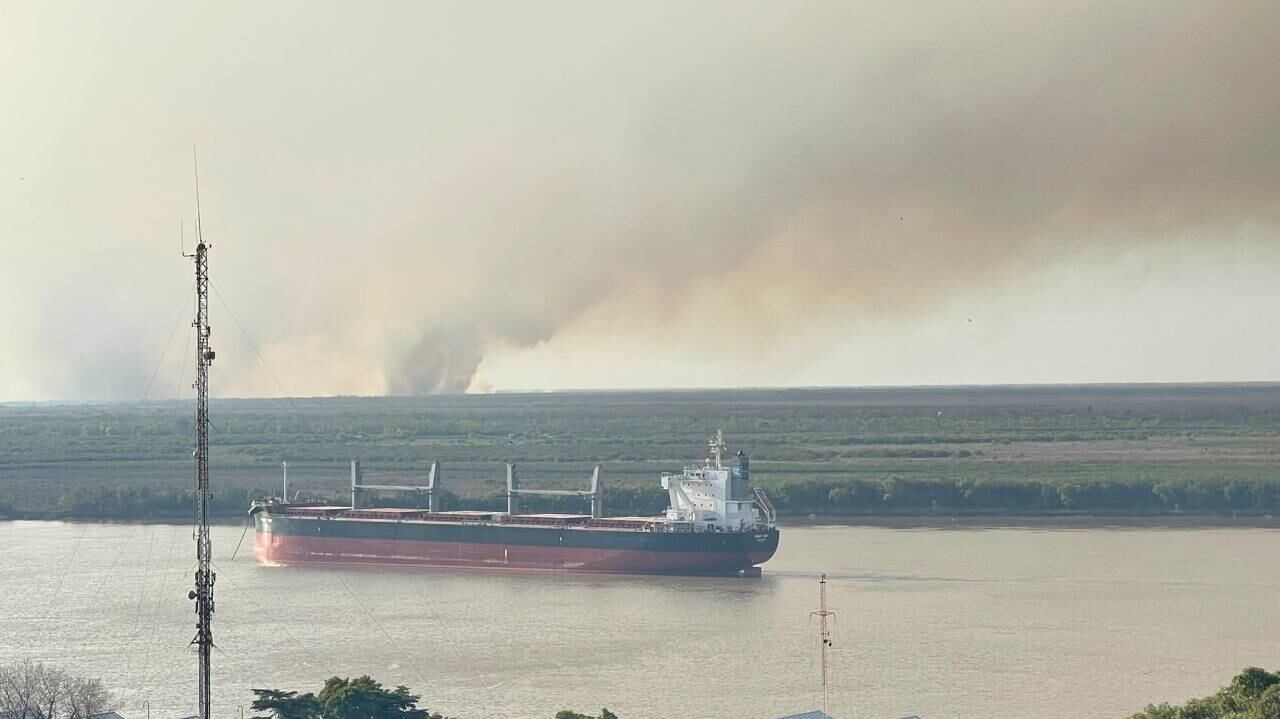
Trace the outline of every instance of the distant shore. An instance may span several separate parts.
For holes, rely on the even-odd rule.
[[[1267,384],[747,390],[213,401],[218,431],[210,464],[216,487],[211,509],[223,522],[244,522],[250,499],[280,492],[281,462],[288,462],[290,489],[337,503],[348,502],[351,458],[381,484],[420,485],[434,462],[442,469],[446,508],[505,509],[504,464],[517,461],[523,482],[545,488],[583,487],[595,465],[603,466],[607,514],[650,517],[668,503],[658,476],[702,461],[705,438],[722,429],[731,449],[750,454],[751,484],[765,489],[785,523],[816,521],[887,526],[1054,525],[1113,523],[1151,525],[1269,523],[1280,511],[1280,386]],[[0,516],[186,522],[192,517],[191,417],[173,402],[19,406],[0,403]],[[581,500],[529,503],[529,511],[582,512]],[[421,498],[386,496],[377,501],[411,503]]]
[[[1280,517],[1267,514],[1098,514],[1013,514],[989,513],[975,514],[862,514],[780,515],[777,523],[781,527],[855,526],[907,529],[969,529],[1002,528],[1083,529],[1124,528],[1188,529],[1245,528],[1280,529]],[[0,521],[37,521],[140,525],[155,524],[159,525],[190,524],[190,513],[158,514],[146,517],[86,517],[53,512],[18,512],[0,516]],[[249,524],[249,516],[247,512],[240,516],[220,514],[211,518],[213,524],[224,526],[245,526]]]
[[[1226,515],[1220,514],[1166,514],[1162,515],[1058,514],[1054,515],[983,514],[946,516],[932,515],[840,515],[779,517],[779,525],[783,527],[794,526],[866,526],[887,528],[924,529],[1040,528],[1053,529],[1145,528],[1191,529],[1214,528],[1257,528],[1280,529],[1280,518],[1273,515],[1251,514]]]

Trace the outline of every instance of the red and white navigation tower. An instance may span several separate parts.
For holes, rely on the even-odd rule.
[[[828,673],[828,650],[832,646],[828,626],[828,618],[834,616],[835,612],[827,608],[827,584],[825,572],[820,578],[820,609],[810,614],[819,618],[821,647],[821,679],[823,698],[822,710],[824,715],[828,715],[829,688]]]

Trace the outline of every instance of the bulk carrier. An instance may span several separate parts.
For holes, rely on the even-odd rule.
[[[726,445],[718,432],[705,461],[678,474],[664,473],[659,478],[670,499],[664,514],[652,517],[605,517],[599,465],[594,470],[589,491],[521,489],[514,464],[507,464],[507,511],[444,510],[440,506],[440,464],[433,464],[425,486],[374,485],[364,483],[358,460],[352,462],[350,507],[272,499],[254,501],[250,510],[256,527],[255,554],[260,562],[287,564],[360,564],[569,572],[759,576],[759,566],[773,556],[780,541],[773,508],[763,490],[749,488],[749,458],[740,450],[724,464]],[[519,512],[519,498],[525,495],[568,495],[590,500],[591,514],[535,514]],[[428,510],[365,506],[365,494],[372,491],[407,491],[427,495]]]

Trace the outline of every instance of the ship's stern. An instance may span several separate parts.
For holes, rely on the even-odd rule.
[[[746,545],[746,552],[750,559],[750,564],[755,568],[771,559],[779,548],[780,534],[776,527],[770,526],[766,529],[762,528],[749,533],[744,538]]]

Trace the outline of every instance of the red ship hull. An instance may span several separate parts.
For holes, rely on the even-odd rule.
[[[261,524],[255,538],[255,556],[264,563],[305,564],[378,565],[567,572],[718,575],[748,572],[771,557],[777,549],[777,532],[681,535],[633,532],[588,532],[571,530],[525,529],[506,541],[433,541],[418,538],[366,537],[352,536],[355,527],[345,522],[319,521],[309,528],[276,516],[265,531]],[[322,536],[344,525],[341,536]],[[282,524],[295,525],[282,532]],[[585,543],[613,546],[580,546]]]

